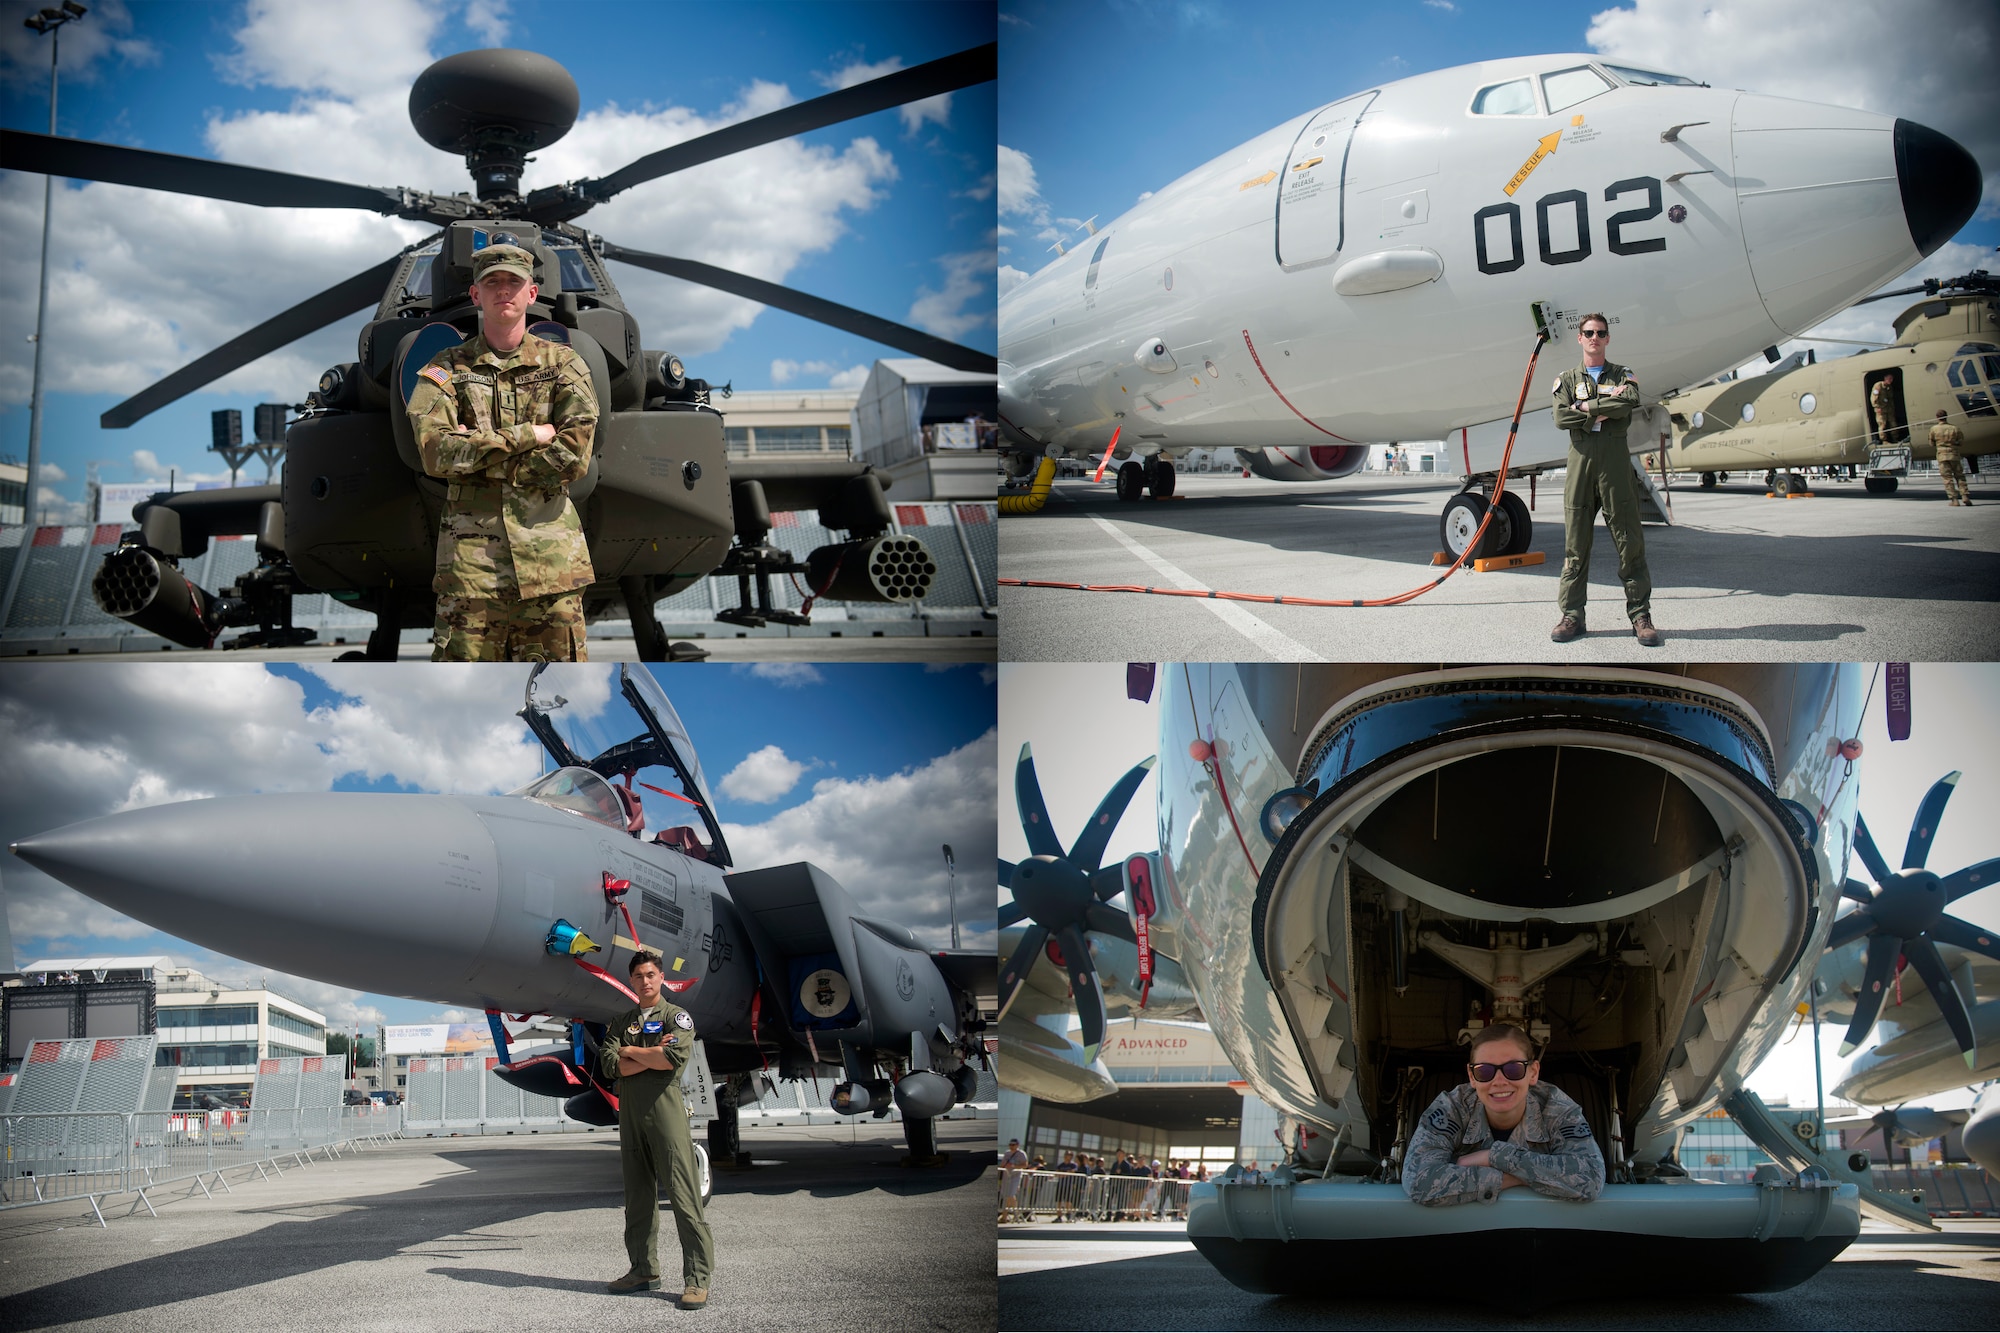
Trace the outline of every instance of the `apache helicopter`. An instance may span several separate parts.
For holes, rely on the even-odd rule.
[[[1896,317],[1892,345],[1821,363],[1810,349],[1793,355],[1762,375],[1701,386],[1667,398],[1673,437],[1664,462],[1670,471],[1699,473],[1701,488],[1712,488],[1734,471],[1761,474],[1765,485],[1781,495],[1808,488],[1796,469],[1823,467],[1861,474],[1869,493],[1893,493],[1912,460],[1935,458],[1928,432],[1940,408],[1963,433],[1962,456],[1975,474],[1978,457],[2000,449],[2000,283],[1984,270],[1880,294],[1857,304],[1920,293],[1927,296]],[[1870,396],[1876,382],[1889,378],[1899,418],[1893,423],[1877,423]]]
[[[576,120],[580,94],[566,69],[546,56],[519,50],[466,51],[434,62],[411,87],[410,120],[428,144],[465,157],[478,197],[366,186],[29,132],[0,130],[0,167],[276,207],[361,209],[439,225],[441,232],[275,316],[103,413],[102,426],[117,429],[298,338],[373,304],[353,362],[329,368],[288,431],[282,484],[158,495],[134,509],[140,525],[105,561],[91,587],[105,611],[189,647],[209,646],[223,627],[259,625],[231,646],[299,644],[314,633],[290,626],[292,596],[321,589],[378,617],[365,657],[394,659],[400,630],[433,623],[431,583],[446,482],[425,476],[404,408],[423,365],[479,328],[469,291],[473,255],[488,244],[513,243],[534,253],[539,296],[529,314],[531,333],[567,343],[589,364],[601,411],[589,474],[572,488],[598,580],[584,593],[586,615],[628,614],[643,660],[671,656],[653,604],[707,576],[737,578],[741,603],[717,617],[742,626],[807,622],[770,604],[770,575],[804,574],[815,597],[891,602],[924,596],[937,566],[916,538],[891,534],[884,479],[860,462],[729,462],[715,399],[729,391],[688,375],[679,357],[648,349],[604,262],[611,258],[765,303],[959,369],[993,372],[994,357],[838,304],[703,263],[626,248],[584,230],[575,219],[626,189],[733,153],[996,78],[995,43],[829,93],[646,155],[608,175],[521,192],[527,154],[561,139]],[[219,598],[193,585],[177,567],[222,534],[255,534],[259,565]],[[774,510],[817,510],[821,523],[851,535],[799,562],[768,541]]]
[[[1062,454],[1117,460],[1120,499],[1173,494],[1171,457],[1195,447],[1237,448],[1256,471],[1281,480],[1335,480],[1361,470],[1371,444],[1456,437],[1468,472],[1442,523],[1469,536],[1489,511],[1535,328],[1529,310],[1546,311],[1564,357],[1582,312],[1608,312],[1614,360],[1636,367],[1651,395],[1694,383],[1813,326],[1939,249],[1977,210],[1982,177],[1975,159],[1952,139],[1905,119],[1724,89],[1582,53],[1501,59],[1414,75],[1317,106],[1173,180],[1003,295],[999,303],[1001,443],[1009,475],[1035,484],[1009,511],[1037,508]],[[1509,478],[1564,465],[1567,441],[1543,408],[1552,370],[1534,382]],[[1528,507],[1501,494],[1483,550],[1525,551],[1532,533]],[[1667,427],[1631,426],[1635,455]]]
[[[1780,1291],[1814,1274],[1857,1236],[1862,1212],[1913,1230],[1931,1226],[1920,1206],[1872,1187],[1866,1154],[1827,1153],[1765,1108],[1744,1081],[1781,1039],[1833,928],[1855,835],[1862,672],[1852,664],[1605,669],[1540,666],[1279,666],[1202,664],[1164,667],[1151,947],[1178,962],[1207,1022],[1252,1091],[1281,1114],[1287,1160],[1261,1183],[1233,1171],[1191,1194],[1188,1237],[1233,1284],[1264,1293],[1320,1290],[1329,1271],[1371,1293],[1467,1281],[1436,1261],[1439,1238],[1477,1237],[1483,1253],[1507,1264],[1555,1244],[1576,1261],[1562,1296],[1640,1290],[1664,1261],[1695,1290]],[[1610,1183],[1587,1207],[1510,1190],[1491,1207],[1421,1208],[1396,1183],[1414,1122],[1438,1093],[1465,1080],[1465,1041],[1491,1021],[1514,1021],[1543,1045],[1542,1075],[1581,1104],[1602,1148]],[[1720,1106],[1778,1161],[1750,1185],[1691,1185],[1674,1156],[1683,1129]]]
[[[533,670],[520,715],[557,767],[512,794],[488,797],[362,793],[268,794],[159,805],[88,820],[13,843],[15,855],[96,900],[175,935],[232,956],[338,985],[488,1012],[506,1082],[563,1101],[566,1115],[588,1124],[616,1123],[616,1095],[595,1067],[603,1025],[634,1003],[624,983],[631,954],[642,945],[660,955],[670,999],[692,1013],[718,1103],[708,1148],[724,1164],[739,1159],[738,1106],[762,1096],[761,1072],[812,1078],[824,1064],[845,1071],[829,1105],[847,1116],[901,1110],[912,1160],[936,1158],[934,1117],[971,1098],[983,1054],[981,997],[993,994],[995,959],[978,951],[928,950],[902,925],[862,914],[842,885],[810,862],[738,871],[685,725],[646,669],[619,667],[619,688],[644,730],[588,760],[572,752],[551,718],[566,700],[538,698]],[[511,1052],[500,1015],[569,1017],[568,1042]],[[689,826],[665,828],[648,840],[636,778],[655,769],[671,787],[638,783],[688,807]]]

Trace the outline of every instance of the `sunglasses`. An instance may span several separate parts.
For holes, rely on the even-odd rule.
[[[1477,1063],[1469,1066],[1473,1079],[1480,1083],[1489,1083],[1498,1073],[1510,1081],[1518,1081],[1524,1078],[1531,1061],[1514,1060],[1499,1064],[1485,1063]]]
[[[1608,339],[1608,330],[1581,330],[1581,337],[1595,339]]]

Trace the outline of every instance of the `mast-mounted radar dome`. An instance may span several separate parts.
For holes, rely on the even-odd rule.
[[[473,175],[479,199],[516,196],[527,153],[558,141],[572,127],[579,109],[579,92],[567,70],[560,63],[535,52],[511,49],[490,49],[457,53],[433,63],[414,81],[409,98],[409,116],[420,137],[436,148],[463,155]]]

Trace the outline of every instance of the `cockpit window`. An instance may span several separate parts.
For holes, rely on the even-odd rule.
[[[405,295],[410,298],[426,297],[432,294],[433,269],[440,247],[434,245],[419,253],[411,267],[405,282]]]
[[[554,251],[559,261],[561,287],[566,292],[596,291],[594,281],[580,251],[573,248],[559,248]]]
[[[1111,237],[1107,236],[1100,241],[1093,254],[1087,272],[1084,286],[1086,290],[1093,289],[1096,283],[1100,264]]]
[[[606,780],[587,768],[563,767],[512,793],[605,824],[624,833],[628,828],[628,819],[622,801]]]
[[[1474,97],[1471,108],[1473,115],[1533,115],[1538,112],[1530,81],[1525,78],[1481,89]]]
[[[1596,70],[1587,66],[1559,71],[1542,76],[1543,90],[1551,114],[1610,90],[1612,85]]]
[[[1697,87],[1702,86],[1698,81],[1682,76],[1607,64],[1605,68],[1627,83],[1647,86],[1660,85]]]

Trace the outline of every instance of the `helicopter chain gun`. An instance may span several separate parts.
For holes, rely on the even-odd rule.
[[[102,427],[121,428],[278,348],[375,303],[351,361],[328,369],[287,432],[287,464],[279,485],[158,495],[134,508],[139,525],[105,561],[91,587],[106,612],[188,647],[209,647],[224,628],[258,625],[229,646],[295,644],[314,633],[290,625],[292,596],[320,590],[377,616],[364,656],[393,660],[401,630],[432,624],[431,574],[447,483],[424,474],[404,406],[423,365],[479,329],[469,292],[473,256],[489,244],[513,243],[534,253],[538,296],[529,313],[530,332],[569,345],[588,366],[601,410],[589,474],[571,487],[598,578],[584,593],[585,617],[628,614],[643,660],[672,656],[653,606],[708,575],[737,579],[740,603],[717,617],[742,626],[806,621],[772,605],[770,577],[802,574],[814,597],[895,603],[924,597],[937,567],[919,539],[892,532],[884,479],[865,463],[729,461],[716,399],[730,390],[690,376],[678,356],[642,347],[640,328],[605,265],[611,259],[764,303],[961,370],[995,373],[995,357],[839,304],[707,264],[618,245],[576,225],[585,212],[630,188],[730,154],[996,78],[996,44],[986,44],[753,118],[646,155],[606,176],[521,191],[527,155],[560,139],[576,121],[579,90],[561,64],[531,51],[482,49],[439,59],[412,84],[411,122],[431,146],[464,156],[477,195],[367,186],[36,133],[0,130],[0,166],[271,207],[358,209],[435,224],[440,232],[264,321],[102,414]],[[219,597],[196,586],[180,567],[218,536],[254,536],[258,565]],[[773,511],[815,511],[821,524],[848,536],[799,560],[769,542]]]

